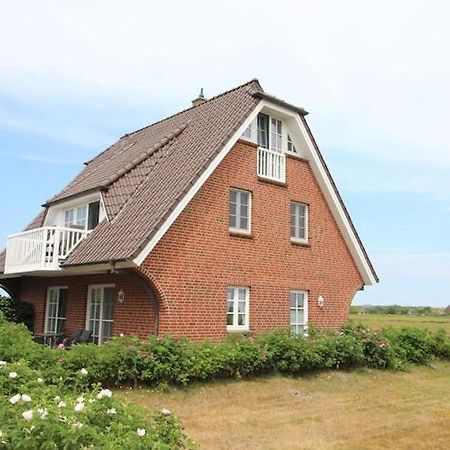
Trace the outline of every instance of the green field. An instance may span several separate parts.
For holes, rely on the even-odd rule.
[[[186,389],[172,388],[165,393],[138,389],[120,391],[119,396],[151,410],[167,408],[179,416],[188,435],[198,443],[200,449],[241,450],[339,449],[343,450],[378,449],[448,449],[450,440],[450,362],[435,362],[431,367],[411,367],[407,372],[395,372],[375,370],[331,371],[306,375],[298,378],[274,376],[236,382],[215,382],[193,386]]]
[[[431,331],[436,331],[442,328],[450,333],[450,315],[436,316],[426,316],[404,315],[372,314],[350,314],[350,320],[359,322],[371,328],[382,328],[388,326],[402,327],[406,326],[429,329]]]

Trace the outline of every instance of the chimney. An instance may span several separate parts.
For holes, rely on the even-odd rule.
[[[203,88],[201,88],[200,93],[196,99],[192,100],[192,106],[197,106],[205,102],[206,100],[203,93]]]

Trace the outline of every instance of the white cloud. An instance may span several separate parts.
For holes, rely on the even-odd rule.
[[[81,147],[85,147],[91,149],[96,146],[103,145],[112,139],[99,132],[90,129],[78,127],[72,124],[58,123],[38,123],[36,117],[31,119],[7,111],[7,110],[0,108],[0,127],[12,129],[43,136],[56,140],[73,144]]]
[[[331,147],[344,148],[352,155],[366,157],[386,165],[407,164],[405,174],[378,185],[384,189],[417,191],[429,184],[429,189],[438,192],[443,181],[428,183],[437,167],[450,167],[450,146],[447,134],[450,124],[448,109],[450,102],[450,61],[448,57],[450,30],[447,19],[450,13],[450,6],[444,1],[371,1],[363,0],[279,1],[276,5],[258,1],[229,1],[219,7],[215,2],[199,1],[146,2],[133,0],[126,3],[116,0],[66,2],[43,0],[39,2],[8,2],[3,5],[0,20],[0,39],[8,44],[0,47],[0,90],[29,100],[40,101],[57,97],[67,101],[93,103],[107,98],[110,104],[134,101],[151,109],[153,104],[165,102],[175,110],[186,105],[202,85],[208,96],[257,76],[268,91],[311,110],[310,120],[321,147],[328,151]],[[82,129],[69,134],[62,124],[59,131],[42,124],[25,124],[37,132],[66,136],[83,134]],[[425,184],[414,178],[419,164],[431,173]],[[92,131],[88,131],[81,141],[90,140]]]

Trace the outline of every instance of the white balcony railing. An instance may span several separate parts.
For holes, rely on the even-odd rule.
[[[281,153],[264,148],[258,146],[257,163],[257,172],[258,176],[274,181],[285,183],[286,173],[286,157],[284,153]]]
[[[50,226],[40,228],[27,231],[9,236],[7,240],[6,258],[5,265],[5,274],[47,270],[58,270],[60,261],[67,257],[70,253],[89,233],[89,231],[69,228]]]

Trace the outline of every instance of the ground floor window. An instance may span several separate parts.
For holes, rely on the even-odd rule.
[[[86,322],[86,328],[92,332],[92,338],[93,342],[100,345],[108,340],[112,335],[113,320],[114,292],[114,285],[95,285],[93,286],[89,286],[88,293],[87,315]]]
[[[290,293],[290,328],[292,334],[304,334],[307,332],[308,314],[308,299],[306,291],[298,290],[292,290]]]
[[[46,316],[45,329],[45,333],[63,333],[65,328],[67,301],[67,295],[68,291],[67,287],[49,287],[47,294]]]
[[[249,287],[227,287],[227,330],[232,331],[244,331],[249,329]]]

